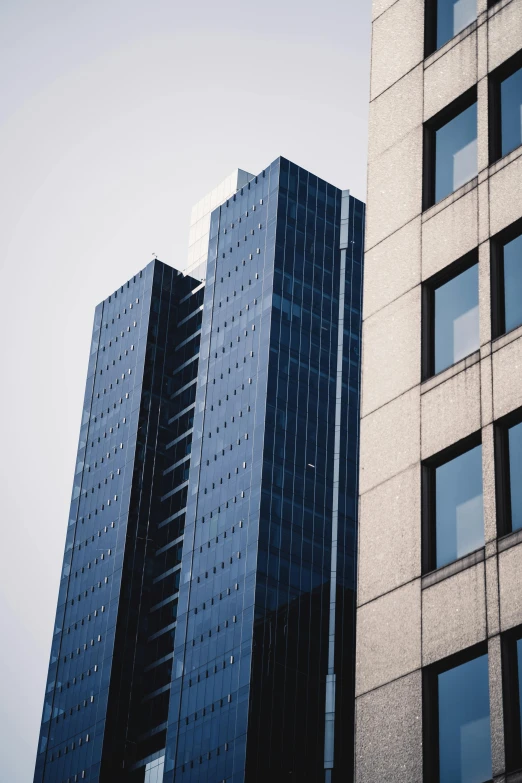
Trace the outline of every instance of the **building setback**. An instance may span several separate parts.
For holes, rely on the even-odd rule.
[[[211,215],[207,259],[201,246],[211,199],[202,203],[191,239],[191,271],[206,266],[206,282],[155,261],[97,308],[63,571],[35,777],[41,783],[92,781],[239,783],[266,780],[350,780],[353,763],[354,611],[362,257],[364,204],[280,157],[256,177],[240,171],[233,175],[236,192]]]
[[[522,605],[522,154],[522,5],[519,0],[374,0],[373,26],[367,220],[364,293],[357,619],[356,732],[356,782],[461,783],[519,780],[522,767],[521,727]]]

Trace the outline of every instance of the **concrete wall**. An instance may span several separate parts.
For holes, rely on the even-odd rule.
[[[422,668],[474,643],[488,639],[494,776],[502,781],[505,768],[499,632],[522,623],[522,543],[517,533],[497,542],[493,445],[493,421],[522,405],[522,327],[491,342],[489,237],[522,216],[522,147],[488,167],[488,73],[522,47],[522,0],[503,0],[487,11],[486,0],[478,0],[478,21],[424,60],[424,0],[374,0],[366,245],[364,294],[356,707],[356,783],[422,781]],[[485,526],[485,549],[424,577],[421,571],[421,460],[482,429]],[[421,288],[424,281],[472,249],[479,249],[480,350],[428,381],[421,381]],[[478,177],[426,211],[422,209],[423,124],[474,84],[478,93]]]

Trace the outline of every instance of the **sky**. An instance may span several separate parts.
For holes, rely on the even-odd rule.
[[[0,342],[0,523],[1,529],[0,606],[0,779],[9,783],[30,783],[32,779],[70,499],[94,307],[153,258],[181,269],[186,261],[190,207],[238,167],[256,174],[281,154],[358,198],[365,199],[370,27],[370,0],[220,0],[89,0],[1,0],[0,11],[0,253],[3,338]]]

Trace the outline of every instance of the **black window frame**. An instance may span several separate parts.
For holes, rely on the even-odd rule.
[[[435,197],[436,146],[436,132],[454,119],[477,102],[477,86],[475,85],[459,96],[435,115],[424,123],[423,130],[423,191],[422,195],[423,205],[423,212],[436,204]],[[451,193],[440,200],[449,197]]]
[[[483,641],[477,644],[456,653],[423,669],[423,686],[422,699],[423,721],[423,779],[425,783],[439,783],[440,779],[439,738],[438,719],[439,715],[438,692],[438,675],[471,661],[488,653],[487,641]]]
[[[497,536],[501,537],[512,533],[511,487],[509,457],[509,429],[518,424],[522,423],[522,408],[518,408],[495,422],[494,433],[495,477],[495,484],[497,520]]]
[[[451,563],[443,566],[436,566],[436,547],[437,543],[436,534],[436,469],[482,444],[481,429],[449,446],[421,463],[422,528],[422,571],[423,575],[430,573],[445,567]],[[457,558],[453,563],[464,558]],[[462,557],[467,557],[469,553]]]
[[[520,673],[518,669],[516,642],[522,638],[522,626],[519,626],[502,634],[501,643],[502,667],[502,688],[503,696],[506,763],[506,773],[512,773],[522,769],[522,753],[521,722],[519,696],[519,681]]]
[[[437,45],[438,0],[426,0],[425,5],[425,19],[424,42],[424,57],[426,58],[445,46],[451,41],[466,30],[468,27],[477,22],[477,17],[468,25],[439,47]],[[493,0],[495,3],[499,0]]]
[[[448,265],[423,283],[422,290],[422,301],[421,305],[422,315],[421,368],[422,382],[436,375],[435,370],[435,290],[479,263],[478,248],[474,249]],[[448,367],[439,372],[444,372]]]
[[[491,238],[490,243],[491,283],[491,320],[492,340],[506,334],[504,288],[504,249],[505,245],[522,235],[522,218],[516,221]],[[519,328],[520,325],[512,328]]]
[[[522,48],[488,75],[488,106],[489,120],[488,124],[489,130],[488,138],[489,154],[489,164],[491,165],[505,157],[502,153],[501,101],[501,83],[522,68]],[[507,155],[515,150],[511,150]]]

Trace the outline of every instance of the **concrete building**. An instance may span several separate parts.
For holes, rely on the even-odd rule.
[[[519,780],[522,767],[519,670],[522,665],[522,507],[521,503],[522,339],[522,2],[518,0],[373,0],[373,24],[367,219],[364,287],[356,690],[356,783],[435,781],[446,783]]]

